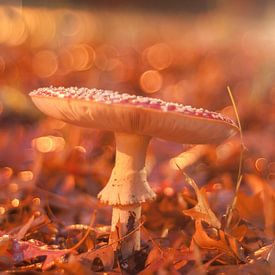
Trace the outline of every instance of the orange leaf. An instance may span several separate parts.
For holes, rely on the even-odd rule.
[[[112,270],[114,263],[114,254],[113,249],[111,245],[106,245],[94,250],[83,253],[78,256],[81,260],[88,261],[92,263],[98,258],[100,259],[103,265],[104,271]]]
[[[196,194],[198,202],[195,207],[192,208],[187,210],[183,210],[183,214],[190,216],[194,219],[198,221],[204,220],[203,221],[216,228],[220,228],[221,227],[221,223],[220,222],[214,213],[211,209],[208,202],[206,194],[206,191],[203,189],[200,190],[196,184],[193,179],[192,179],[186,175],[185,174],[187,183],[193,188]]]
[[[201,221],[196,221],[195,226],[196,226],[196,230],[194,236],[193,234],[193,239],[199,247],[207,249],[216,249],[222,252],[224,252],[228,255],[241,260],[244,260],[244,257],[239,242],[234,238],[228,235],[223,231],[221,230],[217,230],[216,233],[216,239],[211,238],[205,231],[202,225]]]

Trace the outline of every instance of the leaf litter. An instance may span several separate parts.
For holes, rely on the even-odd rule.
[[[217,274],[222,272],[226,274],[269,274],[274,270],[275,260],[274,244],[275,200],[274,189],[267,177],[254,171],[242,172],[244,146],[233,148],[241,154],[239,169],[232,172],[215,170],[217,166],[213,166],[214,173],[222,178],[228,178],[233,182],[233,176],[238,178],[235,190],[223,180],[219,183],[220,189],[211,184],[219,177],[208,176],[208,180],[193,179],[188,175],[192,168],[200,160],[212,160],[216,148],[210,147],[198,154],[184,171],[180,170],[171,175],[169,180],[158,182],[161,187],[158,191],[157,201],[144,205],[144,216],[139,226],[142,232],[142,249],[127,259],[122,259],[119,250],[120,244],[124,239],[117,236],[110,236],[109,218],[111,210],[97,203],[94,197],[98,189],[88,191],[92,196],[87,195],[85,188],[99,182],[104,183],[98,168],[111,169],[113,153],[109,148],[113,142],[108,133],[103,135],[93,144],[94,150],[89,158],[80,160],[86,170],[79,173],[78,164],[79,159],[73,160],[74,152],[66,151],[62,159],[57,155],[39,155],[37,173],[34,178],[36,183],[32,180],[19,183],[17,174],[11,176],[8,168],[1,169],[0,174],[1,186],[3,190],[1,197],[1,211],[6,210],[0,216],[0,270],[10,272],[50,272],[74,274],[101,274],[105,272],[112,274],[153,274],[162,272],[168,274]],[[214,202],[213,195],[220,195],[225,199],[228,193],[231,194],[226,212],[221,211]],[[172,193],[173,181],[181,182],[180,188]],[[99,214],[90,218],[91,208]],[[86,133],[86,139],[91,139],[90,133]],[[72,132],[69,125],[64,131]],[[227,164],[224,169],[233,168]],[[70,171],[66,168],[69,161]],[[266,166],[272,172],[272,166]],[[97,169],[92,168],[91,161]],[[79,139],[79,135],[71,139]],[[118,252],[113,253],[114,247]],[[101,152],[99,148],[106,148]],[[239,162],[234,157],[235,163]],[[78,142],[73,141],[71,145]]]

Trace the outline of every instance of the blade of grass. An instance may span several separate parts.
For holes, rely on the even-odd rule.
[[[226,227],[228,228],[232,219],[232,213],[236,205],[237,201],[237,195],[239,191],[240,186],[242,179],[242,173],[243,155],[246,148],[244,144],[242,128],[239,115],[238,112],[235,100],[234,99],[233,95],[229,86],[227,86],[227,90],[234,110],[238,125],[240,134],[241,148],[239,162],[237,178],[237,182],[235,192],[234,198],[230,207],[229,206],[226,215]]]

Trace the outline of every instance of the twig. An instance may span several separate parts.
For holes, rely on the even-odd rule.
[[[206,270],[210,267],[209,266],[219,258],[224,255],[226,255],[226,252],[222,252],[218,254],[210,260],[204,264],[203,265]]]
[[[115,244],[120,242],[128,237],[137,231],[142,227],[145,222],[144,220],[143,222],[142,222],[130,232],[122,237],[110,243],[108,243],[108,244],[96,249],[97,250],[101,250],[99,249],[105,248],[109,246],[111,246]]]
[[[64,222],[63,222],[55,216],[55,215],[52,210],[50,206],[48,197],[46,197],[45,201],[46,209],[51,216],[51,219],[55,220],[57,223],[63,226],[65,226]]]
[[[88,236],[90,232],[91,231],[94,224],[97,212],[95,209],[94,211],[91,218],[88,228],[85,234],[79,242],[71,248],[69,250],[70,252],[79,248]]]

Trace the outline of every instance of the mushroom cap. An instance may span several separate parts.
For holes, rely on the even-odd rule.
[[[30,95],[34,103],[41,111],[50,116],[79,126],[113,131],[118,132],[132,133],[142,135],[153,136],[178,143],[191,144],[219,143],[239,130],[232,120],[218,113],[202,109],[195,108],[176,103],[169,103],[159,99],[133,95],[105,90],[72,87],[68,88],[60,87],[48,87],[46,88],[40,88],[30,93]]]

